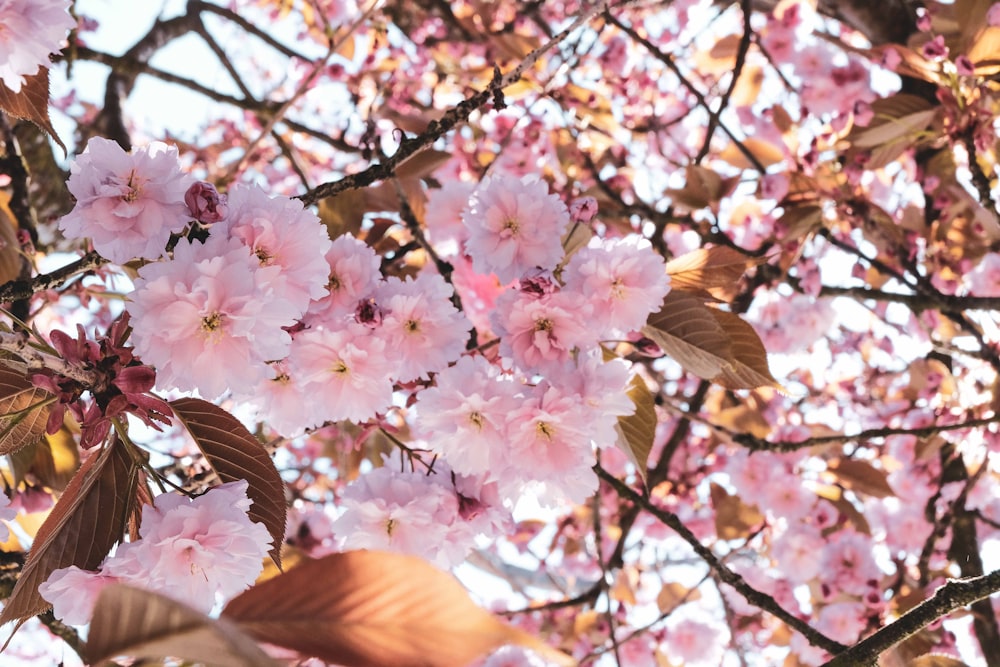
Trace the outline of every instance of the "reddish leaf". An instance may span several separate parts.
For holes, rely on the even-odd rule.
[[[253,503],[248,514],[252,520],[263,524],[273,538],[272,557],[280,567],[280,546],[284,539],[286,512],[284,497],[284,484],[276,467],[261,443],[232,414],[209,402],[195,398],[183,398],[170,402],[175,414],[194,439],[209,464],[224,483],[245,479],[248,483],[247,495]]]
[[[114,544],[122,538],[129,505],[134,495],[137,470],[122,444],[116,440],[85,461],[39,530],[20,576],[0,615],[0,624],[30,617],[51,607],[36,591],[54,570],[72,565],[85,569],[96,569]]]
[[[278,663],[265,654],[253,639],[225,620],[214,620],[168,597],[122,584],[112,584],[101,592],[95,607],[86,645],[86,654],[89,664],[100,664],[117,656],[127,656],[139,658],[160,658],[171,657],[221,667],[277,667]]]
[[[654,398],[642,377],[636,374],[632,380],[627,394],[637,408],[633,415],[618,418],[616,428],[619,437],[617,444],[626,454],[635,467],[638,474],[645,483],[647,472],[647,461],[653,444],[657,422]]]
[[[47,68],[41,67],[37,74],[25,77],[25,82],[22,86],[20,92],[15,93],[0,82],[0,110],[14,117],[30,121],[47,132],[60,147],[66,152],[66,147],[57,135],[50,121],[48,110],[49,92],[49,76]]]
[[[0,365],[0,455],[11,454],[44,438],[50,407],[39,405],[47,399],[52,398],[50,394],[32,384],[23,373]]]
[[[692,291],[734,287],[744,274],[748,266],[754,259],[726,246],[714,246],[697,249],[667,262],[666,271],[670,276],[672,289]]]
[[[713,310],[706,306],[698,296],[678,290],[671,290],[667,295],[658,313],[651,315],[642,333],[655,342],[669,355],[687,370],[702,378],[711,380],[719,375],[732,358],[732,346],[728,336],[713,314]]]
[[[464,667],[485,653],[507,643],[522,643],[563,664],[572,664],[569,658],[530,636],[507,625],[473,603],[462,586],[452,576],[415,557],[368,551],[345,552],[306,562],[241,594],[227,605],[221,615],[258,640],[349,667]]]
[[[732,357],[729,363],[724,366],[720,374],[712,380],[729,389],[753,389],[763,386],[769,386],[781,389],[781,385],[772,375],[769,369],[767,354],[762,342],[753,327],[738,316],[730,312],[711,309],[712,314],[722,327],[730,340]]]

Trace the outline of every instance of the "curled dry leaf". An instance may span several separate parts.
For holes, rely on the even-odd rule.
[[[100,664],[117,656],[144,658],[174,658],[221,667],[278,667],[278,663],[264,653],[254,640],[225,620],[215,620],[179,602],[159,594],[121,584],[111,584],[101,592],[95,607],[88,635],[86,658],[90,664]]]
[[[526,646],[563,665],[574,665],[572,660],[533,637],[507,625],[472,602],[464,588],[451,575],[416,557],[372,551],[351,551],[304,562],[285,573],[257,585],[231,601],[221,615],[258,640],[349,667],[463,667],[488,652],[510,642]]]

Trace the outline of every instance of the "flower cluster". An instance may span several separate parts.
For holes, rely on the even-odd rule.
[[[247,514],[252,502],[247,498],[247,481],[239,481],[221,485],[192,500],[178,494],[162,494],[143,509],[138,541],[121,544],[113,555],[107,557],[96,572],[83,570],[75,566],[55,570],[39,588],[39,593],[53,605],[56,617],[68,624],[81,625],[89,622],[98,594],[109,583],[120,582],[168,595],[204,612],[210,611],[218,598],[231,598],[251,585],[263,569],[263,559],[267,556],[271,538],[265,527],[250,520]]]
[[[342,498],[343,513],[333,524],[332,528],[342,549],[375,549],[418,555],[444,568],[454,567],[466,559],[477,535],[494,536],[501,533],[512,524],[509,510],[505,510],[498,494],[497,484],[484,482],[483,476],[471,477],[453,475],[444,465],[438,464],[430,471],[401,471],[398,460],[361,476],[347,487]]]

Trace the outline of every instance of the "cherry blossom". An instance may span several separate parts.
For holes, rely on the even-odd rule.
[[[71,3],[66,0],[5,0],[0,8],[0,79],[6,87],[15,93],[20,92],[26,77],[36,74],[40,67],[50,67],[49,56],[61,50],[68,31],[76,27],[76,20],[68,13]]]
[[[182,231],[189,221],[187,207],[183,198],[192,180],[180,168],[177,149],[158,141],[128,154],[115,142],[95,136],[70,167],[70,178],[66,186],[77,200],[73,210],[61,219],[59,226],[67,238],[90,238],[96,251],[113,262],[123,263],[135,258],[156,259],[162,255],[170,235]]]
[[[469,235],[465,248],[473,261],[473,269],[482,274],[494,273],[505,284],[519,278],[526,272],[536,268],[550,270],[555,268],[562,256],[560,240],[569,222],[569,215],[565,206],[556,195],[550,194],[545,183],[530,175],[520,178],[503,175],[494,175],[484,180],[475,191],[461,217]]]

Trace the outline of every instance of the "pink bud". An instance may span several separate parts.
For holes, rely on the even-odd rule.
[[[227,199],[225,195],[221,195],[212,184],[202,181],[195,183],[188,188],[184,198],[192,217],[201,222],[207,224],[215,223],[225,218],[228,213]]]

